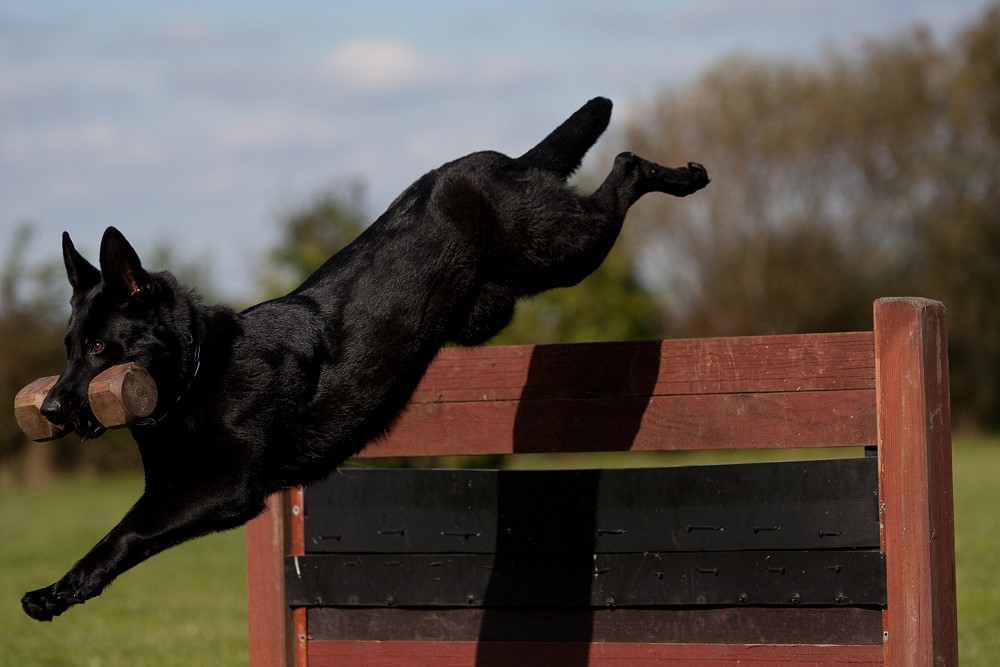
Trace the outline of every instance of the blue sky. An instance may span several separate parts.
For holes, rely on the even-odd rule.
[[[68,229],[83,252],[94,258],[104,226],[117,225],[142,254],[161,242],[169,243],[182,261],[206,261],[216,292],[229,299],[246,299],[257,289],[255,271],[277,236],[277,216],[329,186],[360,176],[367,184],[373,218],[414,178],[443,162],[484,147],[512,154],[522,153],[592,95],[607,95],[616,101],[615,129],[636,102],[691,80],[723,56],[741,52],[769,58],[816,58],[826,47],[855,48],[863,39],[895,36],[921,22],[943,39],[984,10],[986,0],[671,0],[451,2],[264,2],[28,1],[0,0],[0,248],[8,244],[15,225],[29,219],[37,225],[30,260],[43,261],[59,257],[59,233]]]

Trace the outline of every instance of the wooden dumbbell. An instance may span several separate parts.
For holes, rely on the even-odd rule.
[[[127,426],[150,415],[156,406],[158,395],[156,384],[145,369],[133,362],[114,366],[97,375],[91,382],[88,389],[88,397],[91,410],[102,426],[109,429]],[[52,424],[41,412],[41,405],[57,381],[58,375],[38,379],[25,387],[16,395],[14,403],[15,418],[20,428],[29,439],[40,442],[60,438],[71,430],[71,426]]]
[[[54,424],[44,417],[40,411],[42,403],[57,381],[59,376],[50,376],[37,379],[20,390],[15,397],[14,404],[14,413],[15,419],[22,431],[29,439],[39,442],[56,439],[68,433],[70,429],[64,426]]]

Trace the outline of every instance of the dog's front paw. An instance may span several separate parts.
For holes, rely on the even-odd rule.
[[[22,607],[26,614],[38,621],[50,621],[67,610],[70,606],[82,603],[83,600],[75,596],[58,592],[56,583],[45,588],[26,593],[21,600]]]

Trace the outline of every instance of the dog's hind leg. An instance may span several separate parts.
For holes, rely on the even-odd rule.
[[[614,167],[600,187],[590,197],[591,201],[613,219],[623,218],[629,207],[644,195],[653,192],[659,192],[680,197],[689,195],[705,187],[710,181],[704,166],[690,161],[686,167],[678,168],[665,167],[640,157],[630,152],[618,154],[615,160]]]
[[[463,324],[459,325],[450,335],[451,340],[461,345],[472,346],[483,344],[505,327],[513,319],[516,298],[509,288],[493,283],[487,283],[481,287],[472,306],[467,315]]]
[[[562,216],[539,226],[551,233],[547,236],[539,234],[538,238],[546,238],[546,245],[542,246],[534,239],[533,260],[522,263],[518,275],[512,278],[517,291],[521,295],[533,294],[554,287],[573,286],[598,268],[612,248],[621,230],[628,209],[643,195],[652,192],[661,192],[677,196],[686,196],[706,186],[709,181],[706,170],[695,162],[681,168],[667,168],[629,153],[618,155],[613,168],[599,188],[589,196],[580,199],[578,207],[568,205],[561,209]]]
[[[643,195],[653,192],[659,192],[681,197],[691,194],[705,187],[710,181],[703,165],[691,162],[686,167],[676,168],[665,167],[640,157],[630,152],[617,155],[613,168],[599,188],[587,198],[591,213],[589,224],[577,232],[581,237],[579,243],[583,250],[573,262],[567,262],[567,277],[577,282],[587,276],[602,263],[613,246],[620,232],[629,208]]]

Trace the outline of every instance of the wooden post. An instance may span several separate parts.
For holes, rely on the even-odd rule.
[[[884,652],[886,665],[958,665],[949,386],[945,308],[940,303],[920,298],[892,298],[875,301],[874,330],[878,422],[882,547],[886,553],[888,603],[884,615]]]
[[[249,653],[250,667],[305,667],[305,609],[293,611],[286,604],[284,578],[285,554],[303,554],[304,538],[302,532],[302,493],[300,488],[289,491],[277,493],[269,497],[267,510],[246,525],[247,556]]]

